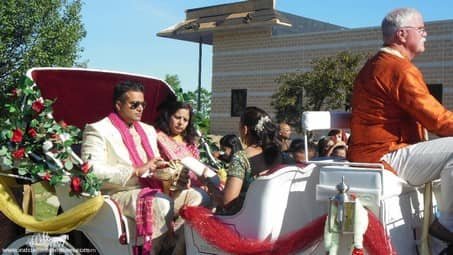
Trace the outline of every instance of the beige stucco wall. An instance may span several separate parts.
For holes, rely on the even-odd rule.
[[[218,32],[214,33],[212,83],[212,111],[211,116],[212,132],[217,134],[236,133],[238,128],[238,117],[230,117],[231,101],[231,89],[247,89],[247,105],[260,107],[271,113],[275,112],[270,105],[271,95],[275,93],[278,85],[275,80],[282,74],[288,72],[310,70],[310,61],[314,58],[335,54],[340,51],[366,52],[375,53],[381,45],[381,35],[378,27],[328,32],[279,36],[272,36],[270,29],[258,29],[246,31],[238,31]],[[415,58],[415,63],[423,71],[427,84],[443,84],[443,103],[448,108],[453,109],[453,20],[430,22],[425,23],[428,34],[425,53]]]

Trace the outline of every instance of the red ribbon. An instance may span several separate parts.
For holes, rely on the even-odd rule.
[[[256,254],[271,255],[282,255],[291,254],[305,250],[321,240],[324,232],[324,226],[327,215],[320,216],[302,228],[279,238],[275,241],[249,239],[240,235],[214,215],[208,209],[200,207],[183,207],[180,212],[181,215],[202,238],[212,245],[226,252],[241,255],[252,255]],[[386,234],[382,225],[372,212],[368,212],[369,220],[369,224],[364,237],[364,245],[368,255],[383,255],[396,254],[389,239]],[[363,255],[363,249],[354,249],[352,255]]]

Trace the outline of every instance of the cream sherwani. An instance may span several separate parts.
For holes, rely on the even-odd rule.
[[[83,135],[83,139],[81,155],[83,160],[90,160],[93,166],[93,172],[100,178],[105,178],[109,180],[103,184],[102,192],[111,196],[114,200],[118,202],[125,215],[133,218],[135,217],[136,203],[137,198],[140,191],[140,185],[137,178],[133,173],[133,166],[127,148],[124,144],[120,133],[107,117],[97,122],[86,125]],[[165,223],[171,216],[172,201],[169,197],[163,194],[157,194],[153,201],[153,210],[154,216],[153,223],[153,239],[163,234],[168,230]],[[155,129],[151,126],[144,123],[140,123],[143,127],[155,156],[159,156],[159,152],[157,146]],[[146,156],[140,145],[138,151],[142,158]],[[134,132],[131,132],[135,140]]]

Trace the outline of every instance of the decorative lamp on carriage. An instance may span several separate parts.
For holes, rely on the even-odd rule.
[[[329,232],[342,233],[354,233],[354,226],[355,206],[356,202],[355,199],[348,194],[349,187],[344,181],[344,175],[341,182],[336,187],[338,193],[334,196],[330,198],[329,202],[328,215],[328,219],[327,223]]]

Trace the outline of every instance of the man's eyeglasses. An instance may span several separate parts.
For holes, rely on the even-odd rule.
[[[145,109],[147,104],[146,103],[145,101],[141,102],[142,101],[131,101],[133,102],[129,102],[130,108],[132,110],[134,110],[140,106],[142,106],[143,109]]]
[[[419,27],[407,26],[403,26],[405,27],[400,27],[400,29],[414,29],[420,34],[422,35],[427,32],[426,31],[425,27]]]

